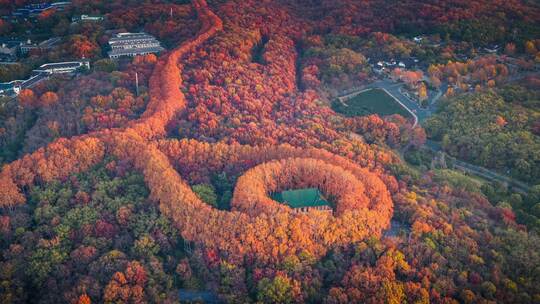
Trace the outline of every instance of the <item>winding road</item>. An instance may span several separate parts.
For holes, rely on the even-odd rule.
[[[458,169],[494,182],[498,182],[512,186],[516,190],[523,193],[527,193],[531,187],[525,183],[493,171],[480,166],[474,165],[457,159],[453,157],[446,154],[446,157],[450,159],[453,163],[453,167]],[[423,147],[434,152],[444,152],[440,144],[431,140],[427,140],[425,145]]]
[[[412,100],[402,93],[403,83],[398,83],[388,79],[384,79],[372,83],[361,89],[377,88],[385,90],[390,95],[404,108],[413,116],[414,120],[413,127],[424,122],[436,112],[438,106],[437,102],[442,97],[448,86],[445,82],[435,94],[431,93],[428,97],[428,106],[425,108],[421,107],[416,101]],[[530,187],[528,184],[514,179],[483,167],[462,161],[448,155],[452,160],[455,168],[488,180],[492,182],[498,182],[509,185],[520,192],[525,193],[529,191]],[[441,146],[436,142],[428,140],[423,147],[434,152],[444,152]]]

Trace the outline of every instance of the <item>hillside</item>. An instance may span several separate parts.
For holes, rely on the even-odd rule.
[[[538,100],[540,52],[540,7],[528,1],[325,1],[194,0],[190,2],[157,1],[73,1],[69,8],[45,10],[34,21],[0,22],[0,34],[17,34],[24,25],[43,36],[50,30],[64,38],[57,48],[32,52],[19,60],[20,74],[47,59],[86,57],[92,68],[71,74],[53,75],[36,85],[0,99],[0,303],[175,303],[190,300],[186,295],[200,294],[225,303],[540,303],[540,210],[539,159],[540,127]],[[106,41],[115,35],[113,29],[148,32],[162,42],[166,51],[120,59],[106,58]],[[317,188],[328,203],[330,212],[311,209],[299,211],[272,199],[272,195],[289,189]],[[462,171],[445,159],[446,154],[499,173],[527,185],[528,192]],[[390,109],[371,97],[369,106],[338,96],[373,90],[383,92]],[[65,24],[68,16],[86,13],[107,16],[102,23]],[[0,1],[6,14],[28,4],[24,1]],[[9,66],[4,75],[19,77]]]

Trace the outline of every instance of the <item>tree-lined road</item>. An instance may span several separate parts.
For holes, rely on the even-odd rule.
[[[509,185],[518,190],[525,193],[529,191],[530,187],[528,184],[522,182],[501,174],[485,168],[480,166],[474,165],[457,159],[453,157],[446,154],[454,164],[454,168],[476,175],[493,182],[498,182]],[[436,142],[428,140],[424,146],[426,148],[434,152],[444,152],[440,144]]]
[[[406,110],[412,114],[415,120],[414,127],[417,123],[421,124],[424,122],[436,112],[438,106],[437,102],[442,97],[448,86],[446,83],[443,83],[438,92],[429,96],[428,105],[426,108],[421,107],[417,102],[404,95],[401,90],[405,84],[395,82],[389,79],[385,79],[374,82],[362,89],[377,88],[383,89],[388,93],[394,97]],[[461,170],[488,180],[492,182],[499,182],[507,184],[522,192],[528,192],[531,187],[527,184],[496,172],[485,168],[462,161],[450,156],[454,164],[454,167]],[[428,140],[424,147],[435,152],[444,152],[442,148],[438,143]]]

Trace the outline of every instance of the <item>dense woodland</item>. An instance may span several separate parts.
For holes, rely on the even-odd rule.
[[[540,180],[540,139],[537,127],[540,115],[537,109],[522,106],[520,102],[528,102],[524,100],[521,101],[511,95],[513,90],[522,91],[528,89],[519,87],[503,87],[498,94],[494,92],[476,93],[449,99],[440,110],[439,114],[431,119],[426,126],[431,137],[442,141],[443,148],[452,155],[484,166],[508,172],[519,179],[538,184]],[[470,111],[471,107],[475,111]]]
[[[57,76],[0,103],[0,303],[175,303],[181,300],[178,290],[206,291],[227,303],[540,303],[540,185],[522,193],[429,164],[433,159],[421,150],[427,138],[440,141],[448,154],[510,175],[532,185],[540,183],[540,128],[538,78],[532,76],[515,83],[510,76],[511,67],[530,74],[538,60],[540,7],[528,1],[348,1],[268,1],[246,0],[215,1],[195,0],[189,3],[158,1],[74,1],[69,10],[17,25],[0,21],[0,33],[20,33],[24,26],[64,36],[64,46],[45,54],[32,54],[23,61],[29,67],[53,56],[91,57],[92,69],[74,78]],[[331,97],[346,87],[366,84],[376,77],[367,60],[418,58],[427,73],[406,72],[404,81],[412,85],[428,77],[433,87],[448,86],[437,113],[426,122],[425,129],[398,115],[345,117],[331,110]],[[148,31],[163,41],[168,51],[116,62],[102,57],[110,28]],[[270,198],[271,192],[315,186],[330,199],[333,214],[315,210],[299,214]],[[62,26],[71,13],[99,13],[108,16],[103,25]],[[476,57],[474,49],[496,43],[505,46],[505,54],[519,56],[519,62],[501,61],[492,56]],[[29,1],[0,1],[5,14]],[[411,36],[425,34],[435,42],[428,45],[412,43]],[[0,70],[0,78],[14,72]],[[464,52],[472,59],[459,61]],[[134,87],[137,72],[140,88]]]

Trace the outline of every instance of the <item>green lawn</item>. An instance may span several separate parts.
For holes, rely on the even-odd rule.
[[[334,101],[332,108],[337,112],[349,117],[356,116],[363,116],[373,114],[378,114],[382,116],[395,114],[399,114],[406,118],[410,118],[411,117],[410,113],[401,106],[401,105],[382,89],[371,89],[357,95],[353,98],[345,102],[348,106],[343,105],[339,100]]]

